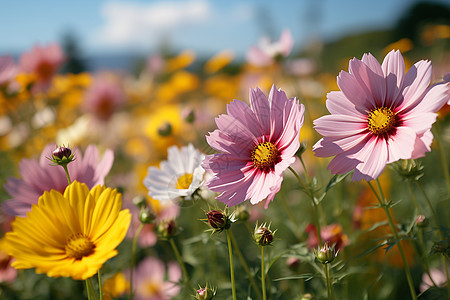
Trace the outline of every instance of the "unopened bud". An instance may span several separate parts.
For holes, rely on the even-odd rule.
[[[310,300],[314,299],[313,295],[309,293],[305,294],[304,294],[301,299],[302,300]]]
[[[208,285],[207,284],[205,288],[201,288],[197,290],[196,291],[195,299],[200,300],[208,300],[212,299],[215,295],[216,294],[216,290],[213,288],[208,287]]]
[[[317,250],[313,250],[315,251],[315,255],[318,261],[323,264],[327,264],[332,262],[338,254],[335,250],[335,245],[330,246],[328,242],[324,242],[326,243],[321,247],[319,246]]]
[[[144,224],[151,224],[155,219],[156,218],[154,214],[152,213],[147,209],[144,208],[140,210],[139,215],[139,221]]]
[[[254,239],[257,244],[262,246],[266,246],[271,244],[274,238],[274,232],[272,232],[268,226],[267,228],[265,224],[255,229],[254,234]]]
[[[164,220],[166,221],[161,221],[158,225],[157,229],[160,236],[160,237],[164,238],[168,238],[172,237],[176,234],[177,228],[177,226],[174,220]]]
[[[169,136],[172,132],[172,125],[170,123],[166,122],[158,128],[158,134],[161,136]]]
[[[48,159],[57,165],[66,165],[74,160],[74,153],[72,153],[71,149],[67,147],[62,146],[58,146],[52,153],[52,158]]]
[[[231,225],[231,221],[227,218],[226,214],[220,210],[212,210],[206,213],[208,220],[207,218],[209,225],[215,230],[213,231],[218,231],[220,232],[224,230],[229,229]]]
[[[423,228],[427,226],[429,222],[429,220],[423,215],[418,215],[415,221],[415,223],[419,228]]]

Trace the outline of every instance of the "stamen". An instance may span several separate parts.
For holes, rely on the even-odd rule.
[[[389,108],[385,107],[380,107],[373,110],[369,113],[367,123],[368,121],[368,129],[376,135],[383,135],[388,133],[397,126],[396,117],[393,111]]]
[[[278,150],[275,145],[274,145],[270,142],[265,142],[257,145],[253,150],[251,154],[251,156],[253,163],[255,167],[261,169],[272,168],[275,164],[277,162],[278,154]]]
[[[72,235],[68,240],[66,244],[65,249],[67,256],[74,258],[78,260],[86,256],[88,256],[94,252],[95,246],[90,240],[89,238],[82,233],[78,233],[73,235]]]
[[[188,189],[191,184],[193,180],[193,174],[191,173],[187,173],[179,177],[176,184],[176,188],[179,189]]]

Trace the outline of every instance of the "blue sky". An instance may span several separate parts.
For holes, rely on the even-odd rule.
[[[283,28],[290,28],[295,40],[295,47],[300,48],[315,37],[326,39],[334,38],[348,33],[373,28],[385,28],[394,24],[397,19],[415,0],[289,0],[285,1],[267,0],[217,0],[111,1],[84,0],[76,1],[46,1],[9,1],[0,8],[0,54],[19,53],[31,48],[34,43],[44,44],[55,41],[59,41],[64,33],[71,31],[79,38],[81,48],[85,54],[116,53],[126,51],[133,51],[143,53],[154,51],[163,41],[175,49],[189,48],[205,54],[215,53],[223,49],[231,49],[238,55],[243,55],[248,47],[257,43],[264,34],[270,34],[277,39]]]

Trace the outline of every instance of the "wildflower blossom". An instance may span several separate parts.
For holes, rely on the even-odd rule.
[[[372,180],[378,178],[388,164],[398,160],[422,157],[429,151],[433,136],[430,129],[436,118],[436,113],[448,100],[448,94],[449,84],[436,85],[428,88],[431,78],[431,62],[422,60],[413,65],[405,75],[405,67],[403,58],[399,51],[391,51],[385,58],[381,66],[371,54],[364,54],[362,60],[352,59],[349,64],[349,73],[342,71],[339,75],[337,81],[341,91],[330,92],[327,96],[327,107],[331,114],[321,117],[314,121],[315,129],[324,137],[315,144],[313,148],[316,156],[323,157],[335,156],[328,166],[332,173],[344,174],[354,169],[353,180]]]
[[[248,62],[254,65],[262,67],[272,64],[277,58],[282,57],[286,57],[291,52],[293,45],[293,39],[291,34],[289,30],[285,29],[282,33],[279,41],[272,43],[270,42],[269,38],[266,37],[261,40],[258,47],[251,46],[249,49],[246,56]]]
[[[109,258],[113,257],[119,253],[115,249],[124,238],[130,224],[131,216],[128,210],[121,210],[122,203],[121,194],[114,190],[97,185],[90,191],[86,184],[75,181],[67,187],[63,194],[55,190],[47,191],[40,197],[37,205],[33,205],[31,210],[26,217],[17,217],[12,224],[12,232],[6,233],[7,252],[16,259],[11,265],[17,269],[35,268],[37,273],[45,273],[51,277],[71,277],[77,280],[84,280],[94,275]]]
[[[46,46],[35,45],[31,50],[27,52],[22,54],[20,58],[20,68],[26,72],[35,74],[37,77],[37,83],[40,88],[47,87],[52,77],[58,70],[62,64],[65,60],[65,56],[60,46],[55,43],[53,43]]]
[[[147,299],[156,300],[162,300],[171,299],[179,293],[181,287],[176,284],[181,277],[181,271],[179,267],[176,263],[171,262],[168,266],[167,276],[168,280],[166,282],[166,268],[163,262],[153,257],[148,257],[141,262],[134,271],[134,286],[136,287],[135,294],[136,299],[141,300]]]
[[[23,159],[19,164],[19,171],[23,179],[13,178],[9,178],[4,186],[5,191],[13,198],[5,201],[2,205],[5,214],[25,216],[26,212],[30,211],[32,204],[37,204],[39,198],[44,192],[53,189],[63,192],[68,184],[64,170],[60,167],[52,166],[48,158],[52,156],[54,145],[48,145],[44,148],[39,161],[28,159]],[[95,146],[91,145],[86,148],[84,156],[75,152],[75,160],[68,165],[69,174],[73,182],[75,180],[85,183],[90,188],[98,184],[104,184],[104,179],[112,167],[114,156],[111,150],[106,151],[100,162],[98,151]]]
[[[160,163],[160,168],[154,167],[149,167],[147,176],[144,180],[144,185],[147,187],[149,196],[157,200],[164,201],[173,200],[182,197],[189,200],[193,194],[201,185],[203,181],[204,170],[201,165],[204,155],[191,144],[190,145],[180,148],[173,146],[168,149],[168,160]]]
[[[343,233],[343,227],[339,224],[335,223],[321,228],[321,238],[324,243],[327,242],[331,245],[335,245],[337,250],[342,249],[349,244],[348,236]],[[316,226],[310,223],[305,230],[309,235],[307,241],[307,245],[309,249],[315,248],[315,247],[319,246],[319,239],[318,239]]]
[[[87,89],[84,99],[84,103],[83,106],[86,111],[92,113],[98,120],[107,121],[111,116],[119,107],[125,103],[126,99],[125,94],[121,88],[116,84],[110,80],[101,77],[97,77],[94,81],[93,85]]]
[[[281,186],[283,171],[295,161],[295,154],[300,145],[299,134],[303,121],[304,106],[294,98],[288,99],[285,93],[273,86],[268,98],[258,88],[250,91],[250,107],[237,99],[228,105],[228,114],[221,115],[216,119],[217,129],[206,137],[208,143],[212,148],[221,153],[209,155],[204,160],[203,167],[214,174],[208,181],[206,186],[213,191],[221,193],[216,199],[224,202],[229,206],[234,206],[248,199],[253,205],[267,198],[265,208],[271,202]]]

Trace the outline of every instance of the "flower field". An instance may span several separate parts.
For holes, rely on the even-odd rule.
[[[243,60],[226,49],[206,58],[189,49],[172,52],[150,53],[129,70],[102,69],[93,71],[69,69],[75,55],[58,43],[37,44],[16,57],[4,52],[0,59],[0,225],[0,299],[262,299],[450,299],[450,28],[448,24],[424,25],[418,41],[403,36],[364,44],[362,36],[325,45],[314,51],[293,51],[295,41],[289,29],[282,30],[276,40],[265,40],[249,48]]]

